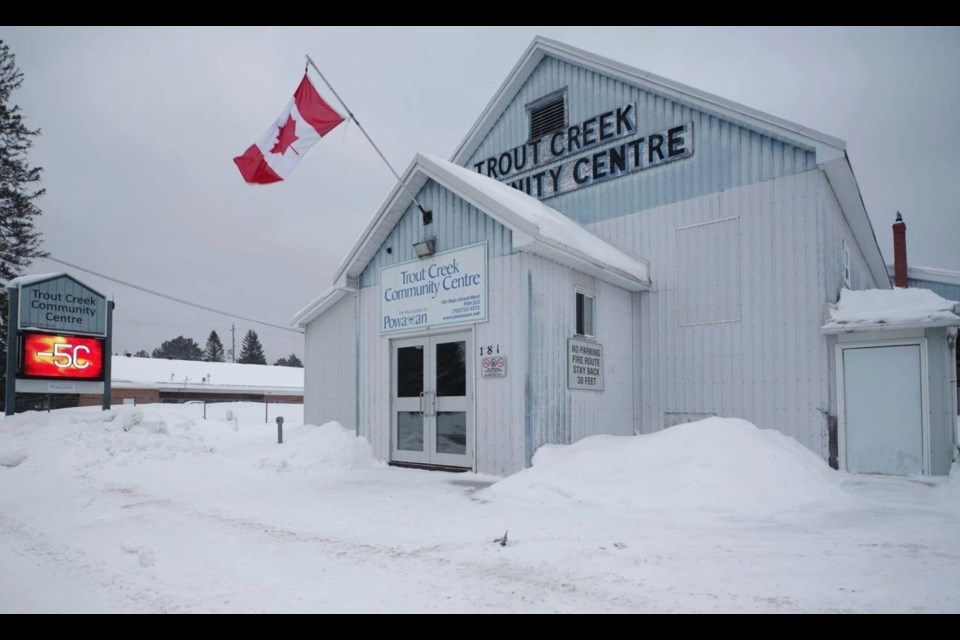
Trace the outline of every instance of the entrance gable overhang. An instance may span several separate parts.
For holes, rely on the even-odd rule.
[[[578,270],[630,291],[642,291],[650,288],[649,267],[645,260],[631,255],[600,238],[565,215],[530,196],[495,180],[431,155],[418,153],[372,222],[338,270],[335,287],[353,289],[361,273],[412,202],[410,193],[416,193],[431,179],[512,231],[513,250],[533,253]],[[309,307],[297,315],[303,317],[309,314]]]

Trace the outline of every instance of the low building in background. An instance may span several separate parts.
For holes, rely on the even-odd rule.
[[[936,268],[908,266],[906,270],[908,287],[915,288],[927,289],[948,300],[960,300],[960,272]],[[888,272],[892,278],[896,272],[894,264],[887,264]]]
[[[303,368],[293,367],[145,358],[121,356],[112,356],[112,404],[139,404],[163,402],[208,401],[246,401],[288,403],[303,403]],[[100,395],[81,395],[79,405],[87,406],[100,404]]]

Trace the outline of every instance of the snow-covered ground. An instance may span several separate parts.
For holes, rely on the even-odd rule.
[[[23,414],[0,420],[0,612],[960,612],[960,469],[948,479],[864,477],[831,472],[821,460],[789,438],[742,421],[715,418],[640,437],[598,436],[567,447],[546,447],[537,452],[534,467],[506,479],[392,468],[375,461],[366,442],[338,425],[303,426],[301,406],[271,407],[267,424],[262,403],[211,406],[204,421],[201,404],[121,406],[110,412],[87,408]],[[284,444],[276,444],[276,413],[285,416]]]

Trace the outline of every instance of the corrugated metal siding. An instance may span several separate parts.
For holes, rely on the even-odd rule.
[[[694,133],[694,152],[692,157],[624,176],[547,199],[546,203],[584,224],[596,222],[703,195],[813,169],[816,165],[815,151],[798,148],[681,104],[574,65],[547,56],[540,64],[464,166],[474,169],[474,164],[526,142],[530,133],[526,104],[557,90],[568,87],[568,124],[574,124],[629,102],[637,103],[637,123],[640,135],[692,121]]]
[[[641,398],[639,431],[650,432],[662,429],[670,414],[712,414],[745,418],[763,427],[776,429],[795,438],[817,453],[826,456],[825,419],[821,411],[827,404],[825,341],[819,334],[823,309],[818,277],[817,223],[819,171],[814,170],[716,193],[600,222],[587,227],[616,246],[650,260],[653,290],[639,295],[639,381]],[[741,320],[681,327],[679,315],[681,275],[686,267],[677,246],[677,228],[732,217],[739,218],[740,277],[726,283],[713,299],[718,315],[727,307],[724,297],[739,288]]]
[[[740,280],[740,239],[739,216],[678,228],[677,232],[679,288],[683,294],[680,298],[679,321],[684,325],[741,320],[740,287],[728,284]]]
[[[935,475],[949,475],[952,463],[953,434],[956,417],[953,396],[957,393],[953,379],[956,365],[953,352],[948,346],[946,329],[939,328],[927,331],[928,366],[930,378],[929,382],[930,442],[931,449],[930,460],[930,474]]]
[[[390,422],[389,418],[390,398],[390,364],[389,341],[380,335],[379,317],[379,287],[369,287],[360,290],[360,316],[358,325],[360,333],[359,364],[360,395],[359,402],[359,434],[367,437],[372,447],[374,455],[381,460],[390,460]]]
[[[820,255],[824,293],[820,302],[834,303],[838,300],[840,290],[843,286],[844,258],[843,243],[846,242],[851,258],[851,279],[850,288],[854,290],[876,288],[877,284],[867,265],[866,260],[847,222],[826,176],[821,173],[818,182],[819,195],[818,202],[818,248]]]
[[[827,318],[827,303],[836,303],[844,283],[844,256],[843,245],[845,241],[850,254],[850,286],[853,290],[876,288],[877,284],[851,229],[843,214],[834,192],[826,176],[818,170],[816,179],[817,191],[817,203],[816,212],[817,262],[819,266],[818,296],[810,305],[819,309],[821,321],[825,322]],[[826,407],[829,415],[838,416],[838,384],[834,348],[835,340],[822,337],[817,354],[818,362],[824,362],[826,373],[821,382],[823,388],[821,393],[826,399]],[[825,424],[822,437],[824,456],[828,455],[829,436]]]
[[[417,198],[423,206],[433,212],[433,223],[428,227],[423,227],[419,209],[412,203],[361,274],[360,286],[367,287],[379,284],[380,268],[415,259],[413,244],[431,235],[436,235],[435,252],[441,252],[481,242],[487,242],[488,257],[493,258],[511,254],[512,248],[512,236],[511,231],[448,190],[430,180],[418,193]],[[390,254],[385,253],[388,246],[393,250]]]
[[[481,473],[506,476],[524,468],[524,385],[527,365],[526,352],[527,304],[524,284],[526,277],[521,254],[488,260],[489,298],[488,309],[489,321],[474,325],[474,351],[479,355],[479,349],[488,345],[500,346],[500,354],[507,357],[507,377],[484,379],[480,377],[480,359],[476,357],[476,434],[477,470]]]
[[[537,256],[525,255],[524,259],[532,275],[533,331],[529,369],[531,378],[531,417],[532,445],[534,449],[544,444],[569,444],[587,436],[603,433],[628,435],[633,433],[634,395],[633,364],[633,297],[631,293]],[[596,293],[596,339],[603,347],[604,369],[604,392],[567,389],[567,339],[575,334],[575,296],[576,286]]]
[[[946,299],[960,302],[960,285],[913,278],[908,278],[908,287],[921,288],[927,289],[937,294]]]
[[[305,336],[304,405],[304,418],[306,423],[320,425],[335,419],[346,427],[354,428],[356,424],[357,340],[356,303],[355,295],[347,295],[306,327]]]
[[[598,280],[596,290],[596,339],[603,347],[604,375],[604,392],[595,392],[579,390],[566,391],[571,399],[571,434],[573,442],[585,437],[598,434],[633,435],[634,401],[633,294],[627,291]],[[575,309],[573,292],[569,291],[567,304],[571,310]],[[576,324],[572,321],[568,330],[568,337],[573,334]],[[565,361],[561,374],[566,382],[567,369]],[[575,278],[584,277],[576,272],[572,272]]]

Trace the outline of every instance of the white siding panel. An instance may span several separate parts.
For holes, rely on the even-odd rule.
[[[740,244],[739,217],[734,217],[678,228],[676,235],[678,250],[678,270],[680,277],[679,322],[683,325],[700,324],[740,320]]]
[[[833,303],[838,300],[840,290],[843,286],[843,265],[844,261],[843,242],[849,247],[851,267],[851,288],[856,290],[874,288],[878,286],[868,267],[862,251],[857,243],[852,231],[844,216],[834,193],[825,175],[821,174],[818,181],[820,220],[819,238],[820,238],[822,285],[825,289],[825,296],[820,300]]]
[[[435,252],[441,252],[486,241],[488,257],[493,258],[510,254],[512,250],[512,236],[511,231],[453,193],[430,180],[421,188],[417,198],[424,207],[433,212],[433,222],[428,226],[422,225],[422,217],[417,205],[412,203],[381,244],[376,253],[361,273],[360,287],[378,285],[381,268],[415,259],[413,244],[431,236],[435,237]]]
[[[855,290],[878,287],[852,231],[843,214],[829,181],[822,172],[817,172],[815,200],[817,213],[816,244],[819,277],[807,286],[817,286],[815,307],[820,324],[826,321],[828,304],[838,301],[844,278],[844,242],[848,248],[850,260],[850,287]],[[808,359],[814,359],[818,363],[827,362],[827,375],[816,382],[821,386],[821,393],[827,400],[824,406],[833,417],[838,415],[836,370],[833,364],[832,342],[822,339],[816,351],[808,354]],[[823,437],[825,450],[828,436],[825,430]]]
[[[526,372],[527,332],[526,275],[521,254],[489,259],[488,272],[490,297],[488,303],[488,321],[475,325],[474,352],[479,355],[481,347],[491,346],[507,358],[507,375],[503,378],[482,378],[480,372],[480,357],[475,358],[477,472],[495,475],[507,475],[523,469],[525,460],[524,433],[524,387]]]
[[[334,420],[349,428],[356,428],[357,340],[356,295],[347,295],[307,326],[305,333],[304,418],[306,423],[318,425]]]
[[[390,450],[390,422],[389,418],[390,398],[390,364],[389,341],[380,335],[379,322],[379,287],[368,287],[360,290],[360,345],[359,374],[360,378],[359,429],[360,435],[366,436],[370,442],[375,456],[382,460],[389,460]]]
[[[651,261],[652,291],[639,294],[638,344],[640,401],[638,431],[653,432],[685,416],[718,415],[747,418],[761,427],[776,429],[794,437],[819,454],[826,455],[825,418],[821,410],[827,407],[826,360],[818,356],[825,351],[825,340],[819,335],[822,307],[817,288],[817,192],[821,171],[813,170],[687,200],[588,225],[592,231],[617,246]],[[735,321],[683,326],[681,315],[682,257],[678,254],[677,229],[729,218],[738,218],[739,278],[732,272],[705,297],[705,305],[724,310],[739,295],[740,320]],[[707,261],[728,249],[703,246]],[[718,242],[733,243],[733,235],[723,233]],[[769,153],[755,140],[755,154]]]
[[[533,306],[533,324],[530,372],[532,386],[531,403],[531,425],[533,450],[544,444],[568,444],[588,436],[603,433],[626,435],[634,433],[634,359],[633,354],[634,318],[634,294],[537,256],[527,255],[524,259],[531,273]],[[567,339],[575,334],[575,292],[577,287],[594,292],[596,296],[596,341],[603,346],[604,391],[571,390],[567,389]]]
[[[927,339],[929,376],[930,474],[935,475],[949,475],[952,461],[954,434],[957,414],[954,406],[956,391],[956,384],[953,379],[955,375],[956,362],[954,352],[948,345],[947,330],[943,328],[936,328],[926,331]]]

